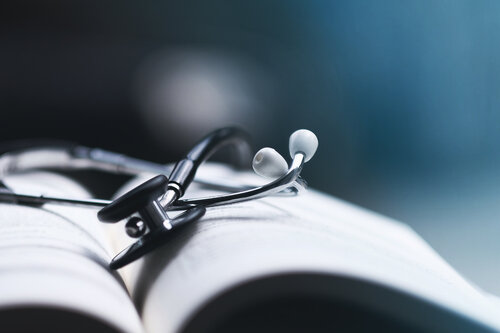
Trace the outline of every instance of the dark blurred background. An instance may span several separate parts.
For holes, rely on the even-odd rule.
[[[241,124],[255,137],[255,147],[272,146],[287,155],[288,134],[301,127],[316,131],[320,141],[319,152],[303,173],[313,187],[408,223],[463,274],[487,290],[500,294],[500,241],[500,147],[500,1],[396,1],[182,1],[27,1],[4,1],[0,6],[0,106],[2,123],[0,141],[43,137],[76,141],[85,145],[105,148],[160,162],[175,161],[197,138],[222,125]]]

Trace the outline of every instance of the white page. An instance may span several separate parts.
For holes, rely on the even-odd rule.
[[[204,303],[231,287],[258,277],[290,272],[316,272],[356,278],[369,281],[414,295],[491,326],[500,329],[500,313],[497,300],[487,296],[462,278],[407,226],[314,191],[309,191],[297,197],[275,197],[227,206],[210,208],[204,218],[193,226],[182,237],[158,250],[146,261],[135,263],[126,269],[129,285],[135,288],[136,298],[145,300],[141,311],[147,332],[177,332]],[[207,177],[219,177],[247,183],[254,180],[253,175],[237,175],[219,166],[209,166],[201,170]],[[213,193],[193,187],[186,196]],[[156,278],[151,281],[148,276],[157,274]]]
[[[138,315],[126,291],[117,277],[107,267],[110,257],[104,236],[96,217],[96,209],[57,206],[49,205],[39,208],[6,204],[0,204],[0,310],[18,307],[54,307],[85,314],[123,332],[142,332],[142,327]],[[26,193],[41,194],[79,198],[89,196],[84,190],[73,182],[63,177],[48,173],[37,172],[5,178],[5,183],[15,190]]]

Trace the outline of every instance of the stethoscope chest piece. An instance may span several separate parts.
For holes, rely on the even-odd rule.
[[[139,238],[136,242],[120,252],[110,263],[110,268],[117,269],[122,267],[135,260],[161,245],[166,243],[175,236],[182,225],[198,220],[205,214],[206,210],[205,206],[188,206],[184,212],[173,218],[169,218],[166,209],[160,202],[160,198],[166,193],[169,183],[167,177],[163,175],[158,175],[141,184],[113,201],[98,212],[98,218],[101,222],[110,223],[115,223],[128,218],[128,220],[125,225],[125,230],[130,237]]]

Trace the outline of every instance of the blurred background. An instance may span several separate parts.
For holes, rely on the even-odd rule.
[[[33,138],[51,138],[75,141],[85,145],[109,149],[160,162],[174,161],[198,138],[219,126],[240,124],[255,137],[255,147],[270,146],[287,155],[288,135],[298,127],[316,131],[320,141],[319,153],[303,172],[310,186],[409,224],[458,270],[482,288],[500,295],[500,49],[500,2],[464,0],[378,1],[180,1],[26,1],[4,1],[0,6],[0,102],[1,122],[0,141]]]

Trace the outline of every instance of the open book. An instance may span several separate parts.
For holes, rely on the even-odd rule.
[[[297,197],[272,197],[234,205],[209,208],[203,219],[180,230],[174,240],[117,272],[109,271],[107,264],[114,254],[133,241],[125,235],[122,223],[106,227],[98,222],[94,209],[46,205],[42,208],[0,204],[0,323],[2,331],[163,332],[282,332],[380,331],[493,332],[500,331],[500,300],[483,292],[465,280],[407,226],[310,189]],[[4,182],[17,191],[85,198],[89,194],[73,181],[55,174],[38,172],[8,177]],[[242,183],[259,182],[251,173],[238,173],[219,165],[208,165],[200,169],[206,176]],[[193,184],[186,196],[204,196],[216,193]],[[145,179],[138,179],[124,187],[124,191]]]

